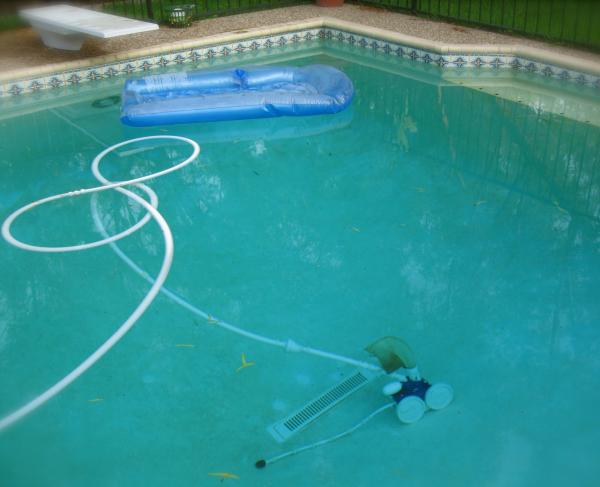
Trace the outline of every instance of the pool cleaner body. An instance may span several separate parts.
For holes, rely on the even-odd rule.
[[[378,408],[352,427],[338,434],[320,441],[294,449],[271,458],[258,460],[254,465],[259,469],[282,459],[331,442],[350,434],[382,412],[393,408],[399,421],[405,424],[417,423],[427,411],[435,411],[443,409],[452,402],[454,395],[452,387],[445,383],[432,384],[420,376],[411,350],[403,340],[395,337],[384,337],[365,349],[377,357],[381,364],[380,372],[366,373],[364,369],[356,371],[287,417],[269,426],[268,431],[278,442],[282,442],[307,426],[324,413],[375,378],[388,377],[394,379],[383,386],[382,393],[392,401]]]

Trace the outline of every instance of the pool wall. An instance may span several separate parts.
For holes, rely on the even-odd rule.
[[[177,42],[140,50],[29,69],[16,70],[0,75],[0,98],[16,96],[107,79],[126,76],[172,66],[196,63],[209,59],[317,40],[334,43],[345,43],[394,56],[408,58],[414,61],[437,65],[441,68],[501,69],[530,72],[546,78],[552,78],[600,90],[600,66],[594,62],[531,47],[510,45],[485,45],[447,44],[331,18],[323,17],[307,21],[288,23],[275,26],[239,31],[207,37],[198,40]]]

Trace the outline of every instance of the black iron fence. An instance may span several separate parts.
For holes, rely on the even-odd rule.
[[[471,24],[543,38],[549,40],[577,44],[600,50],[600,0],[360,0],[361,2],[394,9],[409,10],[418,14],[448,19],[462,23]]]
[[[309,2],[309,0],[182,0],[103,0],[103,9],[110,12],[136,18],[154,20],[159,22],[170,23],[177,19],[181,10],[191,13],[194,19],[198,19],[239,13],[300,4]]]

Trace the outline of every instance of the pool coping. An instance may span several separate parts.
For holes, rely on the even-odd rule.
[[[179,41],[80,60],[53,64],[32,68],[21,68],[0,74],[0,98],[26,94],[81,82],[90,81],[131,73],[135,71],[148,71],[172,63],[198,62],[205,58],[262,48],[318,38],[349,43],[422,62],[438,64],[442,68],[518,68],[542,75],[592,86],[600,90],[600,64],[593,61],[538,48],[517,44],[451,44],[408,35],[344,20],[324,16],[306,20],[283,23],[265,27],[238,30],[191,40]],[[243,45],[246,40],[265,40],[262,44]],[[186,53],[183,62],[169,55]]]

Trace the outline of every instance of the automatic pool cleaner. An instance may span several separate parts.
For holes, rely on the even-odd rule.
[[[282,459],[334,441],[352,433],[378,414],[388,409],[395,408],[396,415],[402,423],[409,424],[419,421],[427,410],[440,410],[448,406],[453,398],[453,388],[445,383],[431,384],[421,377],[412,352],[408,345],[402,340],[396,337],[383,337],[365,348],[378,359],[383,370],[379,372],[371,370],[361,369],[354,372],[347,377],[283,419],[271,425],[267,429],[274,439],[282,443],[312,423],[319,417],[367,384],[379,377],[386,377],[394,379],[382,387],[383,394],[393,400],[374,411],[351,428],[329,438],[289,451],[266,460],[258,460],[254,465],[259,469]]]

